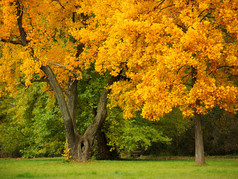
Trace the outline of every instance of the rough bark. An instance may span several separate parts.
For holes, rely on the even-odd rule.
[[[74,129],[73,120],[72,120],[68,106],[65,100],[65,97],[61,88],[53,72],[49,66],[42,66],[41,69],[44,72],[48,79],[49,83],[51,87],[55,93],[56,98],[61,111],[61,115],[63,119],[64,123],[65,129],[66,138],[68,143],[68,147],[72,150],[69,151],[74,152],[70,154],[73,156],[75,156],[75,152],[74,154],[75,149],[76,135]]]
[[[82,137],[80,137],[79,144],[78,143],[79,151],[79,155],[83,156],[79,159],[82,161],[85,161],[89,159],[90,157],[90,152],[92,148],[97,131],[100,129],[102,124],[105,120],[107,116],[107,107],[106,109],[107,101],[107,95],[109,91],[106,89],[104,89],[100,97],[97,108],[97,113],[93,121],[89,127],[87,129]]]
[[[83,136],[79,136],[78,141],[78,159],[81,161],[85,161],[89,159],[90,157],[90,153],[92,149],[93,143],[94,145],[94,140],[96,136],[97,133],[101,127],[107,116],[107,96],[110,91],[111,90],[105,89],[104,89],[101,94],[97,107],[97,112],[95,117],[93,121],[89,127],[86,130]],[[116,78],[111,78],[108,83],[108,85],[110,85],[115,81],[118,79]]]
[[[198,114],[195,108],[195,160],[197,165],[201,165],[205,164],[204,148],[203,139],[202,129],[201,118],[201,114]],[[195,84],[197,79],[197,68],[196,70],[193,66],[191,71],[192,75],[192,88]],[[197,105],[200,105],[200,101],[198,100],[196,101]]]
[[[91,145],[89,141],[90,137],[86,136],[79,136],[78,132],[77,132],[75,116],[76,101],[77,95],[77,81],[72,81],[69,86],[68,89],[67,95],[67,100],[65,100],[65,97],[61,88],[53,72],[49,66],[42,66],[41,68],[42,70],[48,78],[49,83],[51,87],[55,93],[56,98],[61,111],[61,115],[63,119],[64,122],[66,138],[68,143],[68,147],[70,150],[70,156],[73,160],[80,161],[85,161],[89,159],[90,155],[90,153]]]
[[[203,139],[202,125],[201,120],[201,115],[199,114],[195,114],[195,160],[197,165],[201,165],[205,164],[204,148]]]
[[[110,148],[107,144],[107,140],[104,132],[100,130],[99,129],[96,135],[95,142],[97,143],[95,143],[96,145],[94,149],[95,150],[94,154],[96,157],[96,159],[101,160],[112,160],[116,158],[117,158],[117,154],[116,154],[115,150],[112,152],[110,152]]]
[[[78,81],[76,80],[69,80],[69,84],[67,92],[67,105],[70,115],[72,119],[73,124],[75,133],[77,133],[76,122],[76,118],[75,116],[76,112],[77,96],[77,87]]]
[[[26,46],[28,42],[27,43],[27,38],[26,38],[27,36],[22,24],[23,12],[23,8],[24,8],[20,3],[18,0],[16,1],[17,9],[17,13],[18,19],[17,17],[18,28],[20,33],[22,45],[25,46]]]

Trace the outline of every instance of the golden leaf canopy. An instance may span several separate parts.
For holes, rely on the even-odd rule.
[[[81,40],[86,44],[91,47],[84,51],[85,58],[86,57],[95,59],[95,69],[101,73],[110,72],[112,76],[124,75],[128,80],[115,83],[111,86],[112,90],[111,97],[111,106],[120,106],[124,111],[124,116],[128,118],[132,117],[136,111],[141,110],[143,116],[152,120],[157,120],[165,114],[170,112],[175,107],[180,106],[184,116],[191,117],[195,113],[204,114],[217,105],[229,112],[236,112],[238,103],[237,73],[238,59],[238,50],[237,46],[238,34],[238,1],[232,0],[221,1],[219,0],[197,0],[193,1],[181,0],[163,0],[159,1],[149,0],[136,0],[96,1],[82,1],[88,3],[81,12],[87,11],[88,14],[93,14],[90,25],[85,29],[74,32],[74,36]]]
[[[19,18],[22,12],[22,25],[27,35],[27,46],[22,46],[9,43],[0,44],[4,47],[0,61],[1,81],[10,84],[16,83],[16,79],[25,76],[29,84],[34,74],[42,75],[40,69],[41,65],[62,64],[65,68],[53,65],[52,67],[62,85],[70,76],[70,71],[79,72],[94,63],[96,71],[102,74],[108,72],[113,76],[123,75],[127,80],[114,83],[111,87],[112,91],[111,96],[111,107],[119,105],[123,109],[125,117],[132,117],[136,111],[141,110],[143,116],[152,120],[157,120],[165,114],[170,112],[175,107],[180,106],[184,116],[191,116],[195,113],[204,114],[217,105],[229,112],[237,112],[238,98],[237,78],[238,72],[238,47],[237,43],[238,35],[238,0],[232,0],[121,0],[79,0],[75,1],[59,0],[20,0],[2,0],[0,5],[1,25],[0,38],[6,39],[10,42],[16,42],[20,40],[19,27]],[[77,45],[84,44],[83,52],[77,57]],[[32,57],[32,48],[38,61]],[[11,69],[18,69],[14,73]]]

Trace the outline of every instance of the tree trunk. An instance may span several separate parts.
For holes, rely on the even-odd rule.
[[[195,160],[197,165],[201,165],[205,164],[204,147],[203,140],[203,136],[201,120],[201,114],[195,114]]]
[[[90,158],[90,154],[97,131],[100,129],[107,116],[107,107],[106,109],[107,101],[107,95],[110,90],[104,89],[100,97],[97,108],[97,113],[93,121],[89,127],[88,127],[83,136],[79,136],[76,126],[75,113],[77,94],[77,81],[75,80],[73,81],[69,80],[69,84],[67,94],[67,102],[63,93],[63,92],[53,72],[49,66],[42,66],[41,69],[46,75],[48,78],[49,83],[55,93],[56,98],[60,108],[62,117],[64,122],[66,137],[68,143],[68,147],[70,150],[70,155],[73,160],[80,161],[86,161]],[[116,78],[112,78],[109,82],[110,86]]]
[[[202,127],[201,120],[201,114],[198,114],[196,108],[195,111],[195,129],[195,160],[197,165],[201,165],[205,164],[204,148],[203,139]],[[197,79],[197,68],[196,70],[193,66],[192,68],[191,74],[192,78],[192,86],[193,88],[195,84]],[[200,101],[198,99],[196,102],[197,105],[200,105]]]
[[[68,144],[68,148],[72,149],[71,150],[71,151],[75,151],[75,147],[76,137],[74,129],[75,128],[73,124],[72,117],[71,117],[69,109],[65,100],[65,95],[64,97],[63,91],[60,86],[53,72],[49,66],[42,66],[41,69],[44,72],[48,79],[49,83],[55,94],[58,104],[60,108],[62,118],[63,118],[65,130],[66,137]],[[74,156],[74,152],[72,155]]]
[[[76,112],[77,96],[77,87],[78,81],[76,80],[69,80],[69,84],[67,94],[66,93],[67,97],[67,101],[66,101],[69,112],[72,119],[73,124],[74,128],[74,131],[77,135],[76,119]]]
[[[80,161],[85,161],[89,159],[90,157],[90,153],[92,149],[93,143],[94,145],[94,140],[99,129],[101,129],[102,125],[105,120],[107,116],[107,96],[110,91],[111,90],[105,89],[104,89],[100,97],[97,108],[97,113],[93,121],[89,127],[87,129],[82,137],[79,137],[78,147],[79,157],[78,157]],[[113,82],[118,80],[117,77],[114,77],[109,80],[108,85],[111,85]]]
[[[96,135],[96,144],[95,148],[96,150],[94,154],[96,157],[96,159],[103,160],[111,160],[115,158],[114,153],[110,152],[110,148],[107,144],[107,142],[106,137],[104,132],[100,130],[99,129]]]
[[[101,95],[99,102],[98,101],[97,113],[95,117],[93,122],[91,124],[87,129],[83,136],[79,136],[78,134],[74,135],[76,136],[75,146],[72,150],[72,158],[77,161],[87,161],[91,156],[91,152],[95,137],[97,132],[100,127],[101,129],[102,124],[105,120],[107,116],[107,107],[106,109],[107,101],[107,95],[109,91],[105,89],[104,89]]]

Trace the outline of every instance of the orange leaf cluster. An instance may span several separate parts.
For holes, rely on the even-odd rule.
[[[27,35],[28,47],[18,47],[13,49],[11,44],[3,43],[3,55],[0,59],[1,70],[0,77],[2,83],[15,84],[17,78],[26,77],[26,84],[30,84],[31,78],[35,75],[41,77],[40,66],[48,64],[61,64],[53,68],[62,87],[71,76],[69,71],[78,72],[89,67],[91,63],[95,63],[95,69],[100,73],[109,73],[113,76],[123,75],[127,80],[118,82],[111,85],[111,106],[119,106],[124,109],[125,117],[130,118],[138,111],[142,111],[142,115],[152,120],[157,120],[165,114],[170,112],[173,107],[180,106],[184,115],[189,117],[196,113],[204,114],[217,105],[229,112],[236,112],[238,104],[238,91],[237,87],[238,63],[238,0],[195,0],[191,1],[185,0],[80,0],[73,1],[65,0],[56,1],[48,0],[18,0],[19,4],[12,0],[2,0],[0,7],[0,38],[12,41],[20,41],[19,31],[17,22],[19,7],[25,7],[21,9],[23,27]],[[84,44],[83,52],[77,56],[77,48],[80,43]],[[32,49],[34,49],[34,55],[38,60],[32,58]],[[15,73],[11,70],[19,69]]]
[[[149,0],[129,0],[103,1],[91,0],[82,8],[81,12],[86,12],[93,14],[90,25],[85,29],[75,31],[73,35],[82,40],[86,44],[91,47],[84,51],[85,58],[94,58],[96,70],[101,73],[110,72],[111,75],[115,76],[123,74],[129,80],[118,82],[111,86],[112,90],[111,99],[111,106],[120,106],[124,111],[124,116],[128,118],[133,116],[137,110],[141,110],[143,116],[153,120],[157,120],[165,114],[170,112],[173,107],[180,106],[184,116],[190,117],[197,113],[204,114],[217,105],[229,112],[236,112],[238,104],[238,90],[237,85],[238,47],[237,43],[238,37],[237,31],[238,23],[238,2],[234,0],[228,0],[224,1],[216,0],[196,1],[176,0],[155,1]]]

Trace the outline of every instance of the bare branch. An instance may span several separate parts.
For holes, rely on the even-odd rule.
[[[161,0],[157,6],[155,6],[153,10],[155,11],[155,10],[165,2],[165,0]]]
[[[38,80],[31,80],[32,84],[34,82],[47,82],[48,84],[49,80],[45,78],[42,78]]]
[[[64,10],[65,8],[61,3],[59,0],[52,0],[52,3],[54,1],[58,2],[58,3]]]
[[[0,38],[1,43],[2,42],[9,43],[17,45],[20,44],[18,45],[22,45],[24,44],[20,41],[12,41],[14,40]]]
[[[64,65],[58,64],[60,63],[51,62],[47,62],[48,64],[53,65],[60,66],[58,67],[65,68],[66,70],[66,66]]]
[[[184,67],[186,66],[182,66],[177,70],[177,74],[178,74],[180,70]]]
[[[210,16],[212,12],[208,12],[205,16],[204,15],[200,21],[200,24],[205,18],[209,17],[209,14]]]
[[[223,66],[220,66],[216,68],[218,69],[225,68],[229,68],[233,69],[237,67],[238,67],[238,66],[232,66],[234,65],[230,66],[225,66],[227,65]]]
[[[165,7],[161,9],[160,9],[159,13],[160,12],[165,9],[175,6],[175,4],[171,4],[171,5]]]
[[[148,14],[153,11],[154,11],[160,7],[165,1],[166,0],[162,0],[159,2],[160,3],[156,5],[153,9],[146,13]]]
[[[64,69],[65,70],[66,70],[73,74],[76,78],[80,76],[80,75],[73,71],[69,69],[67,69],[65,65],[62,65],[58,63],[52,62],[48,62],[49,65],[55,65]]]

